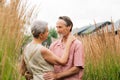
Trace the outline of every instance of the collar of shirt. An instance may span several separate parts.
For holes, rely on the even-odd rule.
[[[64,49],[65,47],[66,46],[62,43],[62,39],[60,39],[57,44],[57,46],[61,46],[59,47]]]

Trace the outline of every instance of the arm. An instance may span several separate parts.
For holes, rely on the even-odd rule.
[[[70,69],[56,74],[55,72],[55,79],[58,79],[66,77],[79,73],[80,70],[83,70],[79,67],[75,67],[77,66],[70,68]]]
[[[69,54],[68,49],[65,49],[64,54],[61,58],[56,56],[57,55],[55,55],[48,49],[44,47],[43,47],[41,51],[43,58],[48,62],[52,64],[57,64],[55,65],[59,64],[63,65],[66,64],[68,57]]]
[[[70,46],[73,40],[74,40],[76,39],[72,36],[69,36],[69,37],[66,44],[63,56],[60,58],[53,53],[48,49],[44,47],[41,49],[41,52],[44,59],[52,64],[58,64],[65,65],[66,64],[68,59]]]
[[[78,66],[74,67],[73,67],[65,71],[58,73],[51,72],[45,73],[43,77],[44,77],[45,80],[51,80],[49,79],[57,80],[70,76],[74,75],[75,74],[80,73],[78,72],[84,69],[81,67],[76,67]]]

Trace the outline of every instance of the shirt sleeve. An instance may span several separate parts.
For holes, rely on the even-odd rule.
[[[75,49],[74,58],[73,65],[76,66],[82,66],[80,67],[84,68],[84,50],[83,46],[81,42],[78,42],[76,45]]]

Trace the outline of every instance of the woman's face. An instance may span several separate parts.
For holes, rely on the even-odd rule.
[[[48,32],[48,27],[46,27],[46,30],[44,34],[45,37],[45,41],[48,37],[49,31]]]
[[[48,28],[47,26],[45,32],[40,35],[40,37],[43,41],[47,39],[49,33]]]

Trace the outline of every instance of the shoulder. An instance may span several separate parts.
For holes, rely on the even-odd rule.
[[[72,46],[76,49],[83,48],[83,46],[82,41],[81,41],[77,39],[73,41],[75,42],[72,43]]]
[[[43,45],[40,50],[41,54],[43,54],[47,52],[48,52],[48,48],[44,47]]]
[[[76,39],[77,40],[74,40],[73,44],[76,45],[82,45],[82,42],[80,40]]]

